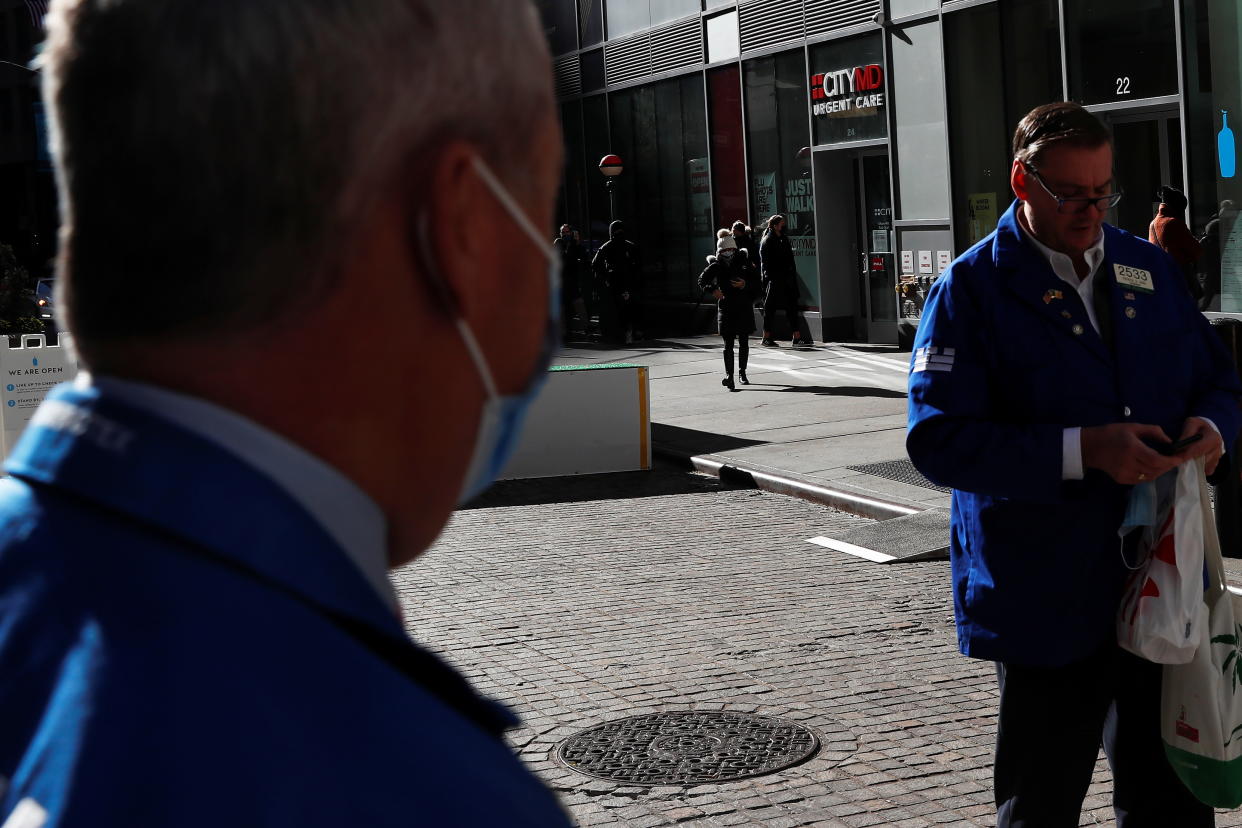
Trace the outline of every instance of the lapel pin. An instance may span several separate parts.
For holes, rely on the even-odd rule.
[[[1128,301],[1135,301],[1136,297],[1134,293],[1130,292],[1126,292],[1124,295],[1124,299]]]
[[[1134,307],[1126,307],[1124,312],[1127,318],[1132,319],[1136,318],[1136,311]]]
[[[1072,318],[1072,314],[1068,311],[1062,311],[1061,314],[1067,320]]]
[[[1044,304],[1049,304],[1054,300],[1058,300],[1063,299],[1063,295],[1062,291],[1053,289],[1046,292],[1043,297]]]
[[[1072,326],[1072,330],[1073,334],[1077,336],[1081,336],[1084,332],[1084,327],[1080,324],[1076,324]]]

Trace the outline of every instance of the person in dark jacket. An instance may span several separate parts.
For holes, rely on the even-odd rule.
[[[610,240],[599,248],[591,264],[603,301],[602,312],[608,320],[602,325],[606,338],[627,343],[641,338],[641,264],[638,245],[627,239],[624,225],[620,220],[612,222],[609,228]]]
[[[1188,228],[1183,219],[1188,202],[1184,194],[1172,186],[1165,185],[1160,187],[1157,194],[1160,202],[1157,212],[1149,227],[1149,242],[1158,246],[1170,255],[1177,264],[1190,293],[1197,300],[1202,298],[1204,291],[1198,279],[1195,264],[1202,254],[1201,245]]]
[[[1199,264],[1204,276],[1204,294],[1200,302],[1200,309],[1204,311],[1219,310],[1219,304],[1216,300],[1221,291],[1222,253],[1232,231],[1238,213],[1231,199],[1220,202],[1219,211],[1210,218],[1205,226],[1203,235],[1198,239],[1202,250],[1202,256]]]
[[[733,224],[731,229],[733,237],[739,249],[744,250],[751,265],[758,269],[760,261],[760,255],[759,244],[755,237],[753,229],[740,220],[736,220]]]
[[[771,333],[776,313],[783,310],[792,330],[791,344],[795,346],[805,344],[801,336],[801,319],[798,307],[799,293],[796,268],[791,244],[785,232],[785,218],[780,215],[773,215],[760,245],[761,275],[766,294],[763,306],[764,317],[763,346],[778,347]]]
[[[568,341],[570,336],[575,314],[580,316],[583,333],[589,328],[584,299],[591,288],[584,277],[587,272],[587,256],[572,227],[565,223],[560,229],[560,233],[553,243],[561,260],[562,274],[561,300],[562,306],[561,322],[563,340]]]
[[[731,391],[736,390],[734,380],[734,342],[737,341],[739,377],[742,384],[750,384],[746,374],[749,351],[748,336],[755,331],[752,307],[757,291],[757,271],[749,261],[745,250],[739,248],[730,231],[722,229],[718,232],[717,253],[707,257],[708,265],[699,277],[698,284],[703,290],[710,290],[718,302],[718,327],[725,344],[724,359],[726,374],[721,384]]]

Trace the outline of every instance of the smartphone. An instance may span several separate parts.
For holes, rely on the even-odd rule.
[[[1162,455],[1169,456],[1177,454],[1190,445],[1202,439],[1203,435],[1201,432],[1169,444],[1158,444],[1154,446],[1155,450]]]

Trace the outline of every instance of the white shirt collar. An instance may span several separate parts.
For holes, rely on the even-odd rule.
[[[1019,215],[1018,223],[1025,238],[1047,259],[1055,274],[1063,280],[1069,283],[1077,290],[1080,282],[1091,282],[1104,257],[1104,235],[1102,229],[1093,246],[1083,253],[1089,269],[1087,276],[1081,281],[1078,277],[1071,258],[1067,254],[1051,249],[1036,238],[1025,225],[1025,217],[1022,213],[1024,206],[1020,201],[1017,208]]]
[[[79,388],[94,387],[119,402],[154,413],[199,436],[208,439],[271,478],[320,523],[324,530],[333,538],[393,611],[398,605],[387,572],[387,525],[382,510],[364,491],[337,470],[285,438],[232,411],[209,402],[144,383],[81,372],[75,381]]]
[[[1017,208],[1018,214],[1018,222],[1022,235],[1048,262],[1054,273],[1065,282],[1080,296],[1090,323],[1098,335],[1101,331],[1094,304],[1095,276],[1104,258],[1104,235],[1102,230],[1094,245],[1083,253],[1089,271],[1084,279],[1079,279],[1072,260],[1067,254],[1053,250],[1038,240],[1025,226],[1025,218],[1022,214],[1023,206],[1020,201]]]

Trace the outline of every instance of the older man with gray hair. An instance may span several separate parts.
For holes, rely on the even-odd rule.
[[[455,507],[490,483],[507,456],[557,340],[557,278],[541,228],[549,227],[561,161],[548,57],[536,17],[525,0],[52,0],[42,65],[61,200],[60,297],[84,370],[76,383],[53,390],[9,458],[0,488],[0,823],[24,826],[567,825],[561,808],[502,741],[512,714],[475,694],[456,672],[406,639],[385,570],[412,560],[431,543]]]

